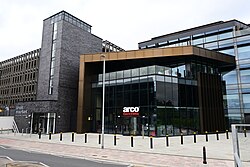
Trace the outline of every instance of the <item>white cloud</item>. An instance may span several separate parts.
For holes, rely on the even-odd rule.
[[[62,10],[64,10],[70,13],[93,26],[92,31],[95,35],[108,40],[127,50],[133,49],[137,49],[137,43],[151,38],[157,36],[217,21],[224,20],[237,19],[243,22],[250,23],[250,12],[249,8],[250,4],[250,0],[201,0],[177,0],[173,1],[167,0],[92,0],[40,0],[0,0],[0,52],[0,61],[2,61],[41,47],[42,25],[44,19]]]

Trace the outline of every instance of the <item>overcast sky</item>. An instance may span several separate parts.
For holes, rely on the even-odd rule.
[[[92,33],[121,47],[126,50],[138,49],[138,43],[152,38],[153,37],[170,33],[210,23],[218,21],[225,21],[235,19],[250,24],[250,0],[0,0],[0,61],[8,59],[22,54],[41,47],[42,29],[43,20],[48,17],[62,10],[65,10],[78,18],[92,25]]]

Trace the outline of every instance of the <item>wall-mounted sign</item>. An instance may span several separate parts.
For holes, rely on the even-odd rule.
[[[123,107],[123,116],[139,116],[139,109],[141,108],[137,107]]]
[[[26,116],[28,113],[28,111],[23,108],[25,107],[21,106],[16,106],[15,115],[16,116]]]

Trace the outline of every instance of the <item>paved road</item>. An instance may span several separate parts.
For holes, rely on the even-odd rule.
[[[48,154],[43,154],[35,152],[25,151],[18,150],[14,149],[4,146],[0,146],[0,156],[7,156],[14,160],[19,161],[34,161],[41,162],[51,167],[124,167],[125,165],[112,164],[104,162],[95,162],[87,160],[74,158],[66,157],[61,157]]]

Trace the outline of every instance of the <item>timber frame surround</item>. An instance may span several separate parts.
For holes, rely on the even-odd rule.
[[[147,59],[168,57],[177,58],[181,56],[185,56],[186,58],[195,56],[198,57],[208,59],[217,63],[221,66],[227,68],[231,69],[235,67],[235,58],[226,54],[221,53],[212,51],[206,49],[200,48],[193,46],[183,46],[181,47],[161,48],[147,49],[119,52],[100,53],[92,54],[85,54],[80,56],[79,80],[78,91],[78,97],[77,120],[77,132],[79,133],[88,132],[90,128],[90,121],[88,121],[88,117],[91,116],[91,113],[89,104],[91,100],[90,98],[87,98],[91,88],[90,79],[90,75],[95,73],[99,70],[102,69],[102,64],[99,64],[103,61],[100,54],[105,54],[106,58],[105,57],[106,62],[115,62],[127,60],[145,60]],[[98,63],[96,67],[91,66],[92,63]]]

